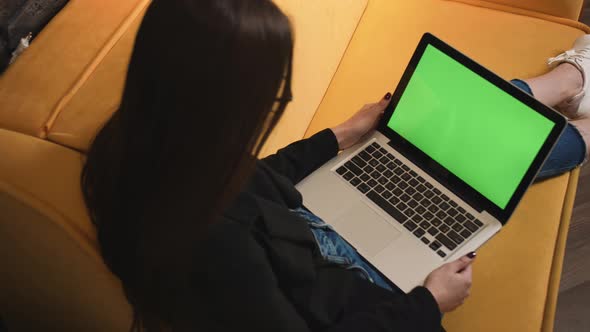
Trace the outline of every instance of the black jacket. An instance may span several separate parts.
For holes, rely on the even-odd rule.
[[[361,278],[355,273],[323,261],[312,234],[305,221],[288,210],[302,206],[302,196],[293,186],[338,153],[338,145],[332,130],[325,130],[310,138],[297,142],[260,161],[250,181],[226,213],[222,221],[213,226],[199,253],[200,272],[195,279],[195,298],[205,325],[204,331],[353,331],[357,332],[386,331],[441,331],[441,315],[435,300],[426,288],[418,287],[406,295],[396,295]]]

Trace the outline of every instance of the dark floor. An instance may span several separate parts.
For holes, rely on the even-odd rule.
[[[590,331],[590,167],[586,167],[582,170],[567,244],[558,303],[556,317],[555,332],[575,332]],[[590,1],[587,1],[580,20],[590,26]]]

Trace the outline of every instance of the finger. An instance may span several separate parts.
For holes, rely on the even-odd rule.
[[[470,256],[466,255],[453,262],[449,263],[449,265],[452,269],[455,272],[459,272],[471,265],[475,257],[475,255]]]
[[[472,278],[473,266],[474,265],[470,264],[469,265],[459,272],[459,274],[463,276],[463,278],[471,284]]]
[[[376,104],[378,109],[382,112],[383,112],[388,105],[390,101],[392,96],[391,93],[387,92],[387,94]]]

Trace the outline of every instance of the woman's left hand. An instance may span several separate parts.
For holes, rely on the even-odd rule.
[[[340,150],[344,150],[354,145],[361,140],[364,135],[375,129],[391,98],[391,94],[387,93],[383,99],[376,103],[366,105],[349,119],[336,127],[331,128],[337,138]]]

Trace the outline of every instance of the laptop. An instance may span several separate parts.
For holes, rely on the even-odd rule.
[[[299,183],[297,187],[303,196],[305,206],[330,224],[369,262],[396,286],[406,292],[423,283],[428,274],[437,267],[478,249],[504,227],[565,128],[567,121],[564,117],[427,32],[422,38],[376,130],[357,145],[344,151]]]

